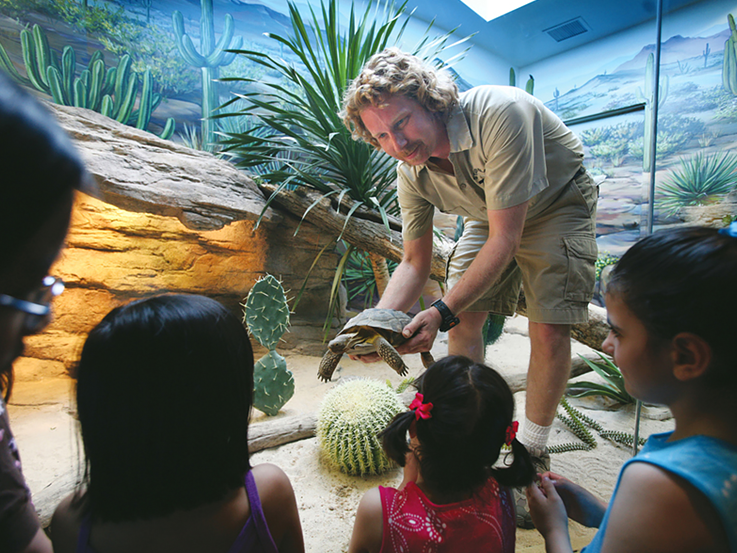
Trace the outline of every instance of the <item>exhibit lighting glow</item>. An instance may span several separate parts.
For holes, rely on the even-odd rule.
[[[497,18],[518,8],[530,3],[535,0],[462,0],[462,2],[483,18],[487,22],[493,19]]]

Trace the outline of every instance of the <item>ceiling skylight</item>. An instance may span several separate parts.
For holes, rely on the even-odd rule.
[[[497,18],[518,8],[530,3],[535,0],[460,0],[480,16],[487,22],[493,19]]]

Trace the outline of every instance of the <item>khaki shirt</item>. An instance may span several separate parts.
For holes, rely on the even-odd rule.
[[[458,105],[451,112],[446,126],[451,149],[449,158],[453,166],[455,175],[448,175],[431,163],[415,166],[400,162],[398,166],[398,197],[402,213],[403,239],[407,241],[420,238],[431,226],[435,206],[443,212],[484,221],[488,220],[487,210],[498,210],[515,206],[529,200],[527,220],[533,219],[552,203],[565,184],[569,182],[581,166],[584,154],[581,142],[542,102],[517,87],[489,86],[476,87],[462,94]]]

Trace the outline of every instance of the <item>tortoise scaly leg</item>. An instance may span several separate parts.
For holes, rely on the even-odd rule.
[[[425,369],[427,369],[434,363],[434,359],[431,353],[429,352],[422,352],[420,353],[422,362]]]
[[[377,352],[382,359],[401,376],[405,376],[408,372],[408,368],[395,348],[383,337],[379,336],[376,341],[377,348]]]
[[[323,381],[326,382],[330,381],[333,374],[344,352],[334,353],[328,349],[324,355],[320,363],[318,373],[318,378]]]

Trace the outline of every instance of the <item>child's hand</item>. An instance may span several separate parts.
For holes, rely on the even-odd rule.
[[[562,500],[569,518],[587,527],[599,527],[600,524],[606,510],[606,504],[582,487],[559,475],[551,472],[547,472],[542,475],[547,476],[552,482],[556,491]]]
[[[535,526],[547,541],[555,535],[568,537],[568,517],[564,503],[547,473],[541,475],[540,481],[529,485],[526,491],[531,515]]]

